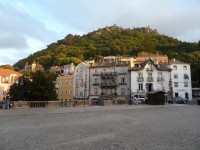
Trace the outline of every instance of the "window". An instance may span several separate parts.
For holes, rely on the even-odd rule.
[[[184,74],[184,78],[185,80],[190,78],[189,77],[187,74],[186,74]]]
[[[158,77],[161,78],[162,76],[162,72],[158,72]]]
[[[187,70],[187,66],[183,66],[183,70]]]
[[[124,96],[125,94],[125,88],[121,88],[121,96]]]
[[[62,81],[62,85],[64,85],[64,81]]]
[[[74,94],[73,93],[71,89],[70,91],[70,95]]]
[[[174,82],[174,87],[178,87],[178,82]]]
[[[66,81],[66,85],[68,85],[68,81]]]
[[[144,76],[143,75],[142,72],[139,72],[138,75],[140,77]]]
[[[78,92],[76,92],[76,97],[78,97]]]
[[[188,82],[184,82],[184,87],[188,87]]]
[[[98,69],[96,68],[95,67],[94,73],[98,73]]]
[[[121,79],[121,83],[125,83],[125,78],[123,76]]]
[[[148,73],[148,77],[152,77],[152,73]]]
[[[83,93],[81,91],[80,93],[80,97],[83,97]]]
[[[70,85],[72,85],[72,81],[70,81]]]
[[[174,74],[174,79],[178,79],[178,74]]]
[[[173,67],[174,70],[177,70],[177,66],[175,64]]]
[[[68,94],[68,90],[66,90],[66,94]]]
[[[95,88],[95,90],[94,94],[97,95],[98,95],[98,88]]]
[[[95,78],[95,84],[99,83],[98,82],[98,78]]]
[[[143,90],[143,85],[144,84],[140,83],[138,85],[139,90]]]

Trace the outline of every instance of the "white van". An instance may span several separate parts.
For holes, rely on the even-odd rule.
[[[132,100],[134,100],[134,99],[138,102],[142,103],[146,103],[147,99],[148,98],[143,95],[135,94],[132,96]]]

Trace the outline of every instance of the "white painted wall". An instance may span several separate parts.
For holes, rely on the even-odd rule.
[[[180,64],[172,63],[174,64],[170,64],[170,68],[172,69],[171,76],[172,80],[173,96],[174,97],[175,97],[175,93],[178,93],[178,97],[179,96],[183,98],[187,98],[185,96],[185,93],[188,93],[189,99],[190,100],[192,100],[192,91],[191,78],[191,74],[190,65],[185,63]],[[187,74],[189,78],[188,79],[184,79],[184,74]],[[184,85],[186,81],[188,83],[188,87],[185,87]],[[178,75],[178,79],[174,78],[175,73],[176,74]],[[179,83],[178,84],[178,87],[175,87],[175,82]],[[177,66],[177,70],[173,67],[176,66]],[[184,65],[187,69],[187,70],[184,69]]]

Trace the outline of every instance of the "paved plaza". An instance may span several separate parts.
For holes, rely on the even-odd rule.
[[[89,149],[96,150],[199,150],[200,146],[200,106],[196,105],[180,105],[175,104],[171,105],[160,106],[140,105],[102,106],[79,107],[51,108],[14,109],[6,110],[0,110],[0,150],[91,150]]]

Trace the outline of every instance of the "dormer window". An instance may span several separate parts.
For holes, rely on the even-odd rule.
[[[187,66],[183,66],[183,70],[187,70]]]
[[[175,64],[173,67],[173,70],[177,70],[177,66]]]

